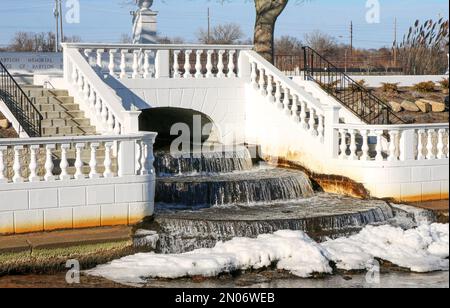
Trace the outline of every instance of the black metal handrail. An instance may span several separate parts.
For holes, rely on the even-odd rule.
[[[326,92],[335,98],[360,119],[368,124],[382,125],[389,124],[405,124],[405,122],[395,114],[390,106],[372,93],[366,88],[339,69],[312,48],[306,46],[303,47],[304,55],[304,75],[306,80],[312,80],[319,84]]]
[[[41,124],[43,117],[31,100],[12,76],[0,60],[0,97],[11,112],[22,128],[28,135],[30,137],[41,137]]]

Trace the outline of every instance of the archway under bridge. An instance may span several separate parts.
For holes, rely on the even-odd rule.
[[[171,144],[175,139],[180,138],[183,131],[184,141],[189,142],[191,146],[200,141],[202,145],[206,142],[215,143],[221,143],[221,138],[220,129],[216,123],[207,115],[196,110],[170,107],[157,107],[143,110],[139,118],[139,129],[142,131],[151,131],[159,133],[155,145],[155,149],[169,149]],[[189,135],[186,134],[188,131]]]

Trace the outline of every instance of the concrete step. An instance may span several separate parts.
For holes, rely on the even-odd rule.
[[[85,114],[84,111],[80,111],[80,110],[75,111],[71,110],[72,111],[53,111],[43,112],[42,114],[45,120],[46,119],[66,119],[81,118],[85,118]]]
[[[74,98],[70,96],[58,96],[56,97],[37,97],[36,99],[36,103],[37,105],[48,104],[74,104]]]
[[[36,105],[39,111],[45,112],[60,111],[79,111],[80,109],[78,104],[44,104],[40,105]]]
[[[93,135],[97,132],[94,126],[80,127],[75,126],[73,127],[69,126],[65,126],[63,127],[49,127],[45,128],[45,126],[42,130],[43,132],[43,136],[51,137],[56,136],[66,136],[85,135]]]
[[[57,127],[68,126],[78,126],[82,127],[91,126],[90,124],[90,120],[85,118],[80,118],[66,119],[58,118],[56,119],[46,119],[42,121],[42,127],[45,128]]]
[[[65,96],[69,96],[68,90],[54,89],[38,89],[32,88],[34,89],[24,89],[24,92],[30,97],[37,97],[35,98],[42,97],[50,97]]]

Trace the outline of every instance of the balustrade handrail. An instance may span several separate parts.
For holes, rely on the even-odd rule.
[[[4,138],[0,139],[0,147],[5,146],[23,146],[34,145],[61,144],[68,143],[66,144],[83,143],[110,142],[119,141],[128,141],[151,138],[156,138],[157,133],[151,132],[139,132],[141,133],[122,135],[104,135],[82,136],[49,137],[41,137],[29,139],[30,138]]]
[[[401,130],[424,129],[440,129],[449,128],[449,123],[432,123],[428,124],[405,124],[387,125],[389,124],[383,125],[357,124],[334,124],[332,128],[338,129],[342,129],[373,130]]]
[[[12,76],[0,60],[0,96],[6,105],[23,129],[28,135],[30,137],[34,137],[41,136],[41,123],[43,119],[42,115],[25,92]]]
[[[278,79],[282,84],[290,89],[292,91],[295,93],[290,93],[297,95],[299,99],[306,101],[308,104],[313,106],[319,114],[323,115],[324,113],[322,106],[311,100],[306,97],[302,92],[299,85],[289,78],[283,73],[257,53],[253,51],[247,51],[246,53],[249,58],[263,66],[265,70]]]
[[[74,65],[77,70],[81,71],[85,79],[89,80],[90,91],[94,90],[96,94],[108,107],[116,119],[118,119],[120,124],[123,126],[124,118],[124,114],[127,110],[124,108],[121,100],[114,92],[100,77],[90,65],[79,51],[75,49],[68,48],[68,44],[63,44],[65,57],[69,57],[72,62],[71,68],[73,71]],[[65,74],[70,75],[68,65],[69,67],[69,63],[65,63]],[[65,76],[66,79],[70,79],[72,76]]]
[[[255,47],[252,45],[222,45],[200,44],[118,44],[96,43],[62,43],[63,47],[69,48],[98,49],[96,48],[113,49],[141,49],[164,50],[186,50],[193,49],[191,50],[204,49],[210,49],[233,50],[251,50]]]

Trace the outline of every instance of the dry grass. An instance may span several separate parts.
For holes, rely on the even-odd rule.
[[[421,82],[419,83],[414,85],[413,88],[415,91],[423,93],[430,93],[435,91],[435,83],[432,81],[428,81],[426,82]]]
[[[441,92],[448,94],[449,92],[449,78],[445,78],[443,79],[439,82],[441,90],[443,91]]]
[[[0,128],[0,138],[17,138],[18,136],[15,130],[11,127],[7,129],[4,129]],[[0,120],[3,119],[5,119],[5,117],[0,112]]]
[[[399,93],[399,83],[382,83],[381,90],[382,92],[387,93]]]

